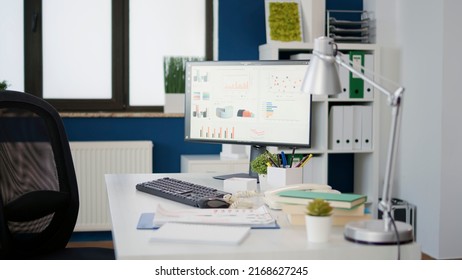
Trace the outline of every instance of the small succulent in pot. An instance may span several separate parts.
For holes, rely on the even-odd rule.
[[[315,199],[309,203],[307,207],[307,211],[306,214],[312,216],[328,216],[332,215],[333,208],[330,205],[330,203],[323,199]]]

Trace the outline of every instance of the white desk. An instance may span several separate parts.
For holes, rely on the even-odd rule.
[[[217,245],[162,242],[151,240],[152,230],[137,230],[136,227],[141,213],[153,212],[159,202],[167,206],[190,207],[185,205],[137,191],[134,187],[137,183],[167,176],[189,181],[222,189],[222,181],[213,179],[210,174],[194,174],[182,173],[178,174],[110,174],[105,176],[112,222],[112,233],[117,259],[161,259],[165,260],[180,259],[186,260],[193,259],[216,259],[220,260],[229,259],[333,259],[397,259],[397,246],[377,246],[356,244],[346,241],[343,237],[343,227],[334,227],[330,242],[323,244],[309,244],[306,239],[304,226],[293,226],[289,224],[282,213],[278,211],[273,212],[277,218],[281,229],[253,229],[248,237],[239,245]],[[401,246],[401,259],[421,259],[420,246],[416,243]]]

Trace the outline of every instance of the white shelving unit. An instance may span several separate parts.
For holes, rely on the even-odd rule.
[[[316,171],[322,173],[315,176],[319,183],[330,184],[334,188],[340,188],[330,183],[328,178],[342,173],[343,170],[348,170],[352,172],[354,193],[367,194],[371,212],[376,216],[377,210],[377,204],[379,197],[379,131],[378,127],[379,121],[379,93],[375,93],[372,89],[372,94],[368,94],[366,98],[332,98],[313,96],[312,109],[312,147],[309,149],[298,149],[296,153],[300,154],[305,154],[312,153],[317,162]],[[364,150],[335,150],[329,147],[329,109],[335,105],[364,105],[372,107],[372,148]],[[291,55],[306,53],[311,53],[313,49],[313,43],[272,43],[259,46],[259,56],[260,60],[271,60],[290,59]],[[363,51],[368,54],[373,54],[373,70],[374,73],[378,73],[380,68],[380,63],[379,59],[380,55],[378,47],[372,44],[338,44],[338,50],[345,54],[349,52],[358,50]],[[344,160],[337,160],[348,154],[352,155],[354,163],[349,162],[345,163]],[[274,147],[269,147],[270,152],[281,152],[289,153],[292,151]]]

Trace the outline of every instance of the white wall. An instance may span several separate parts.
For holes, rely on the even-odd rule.
[[[23,1],[11,0],[0,0],[0,32],[1,36],[0,45],[0,81],[6,80],[9,85],[8,89],[11,90],[24,91],[24,74],[23,67],[24,63],[23,38]]]
[[[421,244],[423,252],[435,258],[462,258],[462,244],[459,240],[462,235],[462,213],[457,206],[462,198],[462,190],[461,186],[462,172],[458,168],[462,152],[460,145],[462,138],[462,130],[458,128],[458,121],[462,116],[462,111],[458,108],[462,102],[462,96],[458,91],[459,66],[462,59],[457,53],[462,41],[461,33],[458,29],[462,20],[460,14],[462,2],[455,0],[364,0],[365,8],[375,10],[377,19],[378,32],[377,43],[384,48],[382,52],[382,69],[384,75],[393,73],[393,64],[397,65],[398,80],[406,89],[404,98],[400,145],[394,195],[409,201],[417,206],[417,241]],[[382,105],[382,124],[386,116],[386,106]],[[387,142],[382,133],[381,143]],[[381,158],[386,155],[382,151]]]
[[[440,227],[441,233],[440,238],[441,242],[439,254],[443,257],[462,257],[462,242],[459,240],[462,235],[462,211],[460,207],[462,198],[462,172],[461,168],[462,148],[462,128],[460,122],[462,115],[461,69],[462,58],[460,55],[460,47],[462,44],[462,34],[460,29],[462,21],[460,12],[462,11],[462,1],[458,0],[444,0],[445,5],[443,12],[443,27],[443,82],[442,93],[444,97],[442,101],[442,153],[441,162],[442,166],[441,181],[442,186],[440,199]]]
[[[398,29],[396,13],[396,3],[398,0],[383,1],[375,0],[366,0],[364,3],[364,9],[368,11],[372,11],[371,17],[375,19],[376,23],[376,37],[377,43],[380,47],[380,76],[387,78],[385,79],[376,76],[376,80],[387,89],[391,91],[395,90],[401,82],[400,75],[401,55],[396,36]],[[385,170],[386,166],[391,118],[391,109],[388,104],[386,97],[381,94],[380,101],[380,118],[379,122],[380,126],[379,132],[380,136],[380,145],[379,149],[380,155],[380,183],[383,184]],[[396,82],[396,84],[389,83],[386,79]],[[382,195],[382,185],[378,194]],[[396,165],[401,164],[397,160]],[[395,171],[399,174],[399,169]]]
[[[408,89],[405,102],[405,109],[403,113],[401,157],[402,167],[398,183],[403,197],[411,198],[418,207],[417,234],[417,240],[422,246],[422,250],[434,257],[441,257],[439,250],[440,228],[438,224],[440,220],[440,213],[441,203],[440,198],[442,186],[441,181],[441,157],[442,93],[442,21],[443,15],[441,1],[431,0],[413,0],[400,2],[400,15],[402,26],[401,42],[403,53],[402,67],[403,79]],[[415,32],[420,28],[426,32]]]

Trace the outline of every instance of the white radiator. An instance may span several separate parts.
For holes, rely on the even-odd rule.
[[[152,157],[153,143],[150,141],[100,141],[98,142],[70,142],[71,150],[76,173],[77,181],[79,188],[80,208],[75,231],[103,231],[111,229],[111,223],[104,175],[118,173],[152,173]]]

